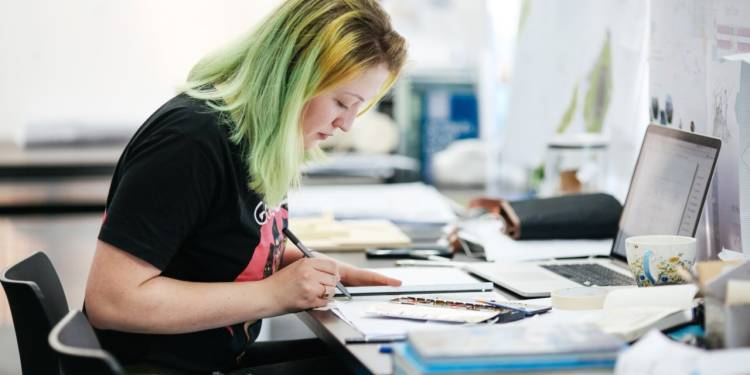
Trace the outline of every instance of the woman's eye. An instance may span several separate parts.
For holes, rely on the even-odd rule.
[[[336,104],[341,108],[348,110],[350,108],[348,107],[342,102],[338,100],[335,100]]]

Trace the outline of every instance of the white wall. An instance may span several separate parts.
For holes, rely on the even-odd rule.
[[[176,86],[183,82],[190,68],[201,56],[247,30],[273,9],[281,0],[225,0],[215,1],[145,0],[43,0],[11,1],[0,1],[0,141],[11,138],[25,123],[78,121],[105,125],[126,122],[138,125],[161,104],[174,94]]]

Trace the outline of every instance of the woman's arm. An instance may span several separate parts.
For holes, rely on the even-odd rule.
[[[87,284],[85,301],[87,314],[93,325],[101,329],[111,329],[129,332],[169,334],[184,333],[232,325],[239,322],[250,321],[293,311],[323,306],[329,301],[325,298],[320,298],[324,290],[331,295],[338,279],[338,265],[330,259],[306,259],[296,262],[264,280],[249,282],[233,282],[207,283],[182,281],[162,276],[156,267],[116,247],[99,240]]]

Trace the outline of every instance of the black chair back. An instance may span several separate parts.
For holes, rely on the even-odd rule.
[[[0,277],[0,281],[7,296],[12,316],[21,362],[22,374],[60,374],[60,366],[57,355],[50,347],[48,343],[48,337],[52,328],[68,311],[68,304],[57,273],[47,255],[42,252],[37,252],[7,269]]]
[[[117,375],[124,374],[124,370],[113,356],[102,349],[94,331],[84,314],[79,311],[75,310],[69,312],[52,330],[49,336],[49,345],[59,356],[64,374],[88,374]]]

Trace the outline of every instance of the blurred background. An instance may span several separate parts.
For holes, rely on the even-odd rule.
[[[352,131],[325,141],[329,161],[307,167],[304,186],[331,184],[388,184],[417,181],[432,186],[461,205],[474,195],[514,198],[605,191],[623,202],[646,126],[654,123],[721,137],[725,142],[717,175],[700,230],[704,259],[726,249],[749,252],[750,144],[750,71],[747,61],[750,50],[750,7],[742,0],[381,0],[396,28],[409,41],[409,61],[401,78],[376,109],[356,120]],[[32,0],[0,2],[0,264],[4,268],[36,250],[46,250],[58,268],[72,308],[81,306],[85,281],[111,176],[126,141],[151,113],[172,97],[194,63],[205,54],[247,31],[281,2],[277,0],[217,0],[212,2],[173,0]],[[11,318],[4,298],[0,298],[0,373],[20,373]],[[282,337],[287,320],[269,328],[277,331],[269,337]]]

